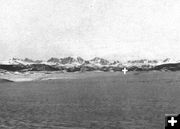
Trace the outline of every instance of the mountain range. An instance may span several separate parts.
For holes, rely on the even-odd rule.
[[[71,72],[82,71],[80,72],[87,71],[113,71],[121,71],[124,67],[128,68],[129,71],[144,71],[157,70],[166,71],[170,70],[173,71],[180,70],[180,62],[178,61],[173,60],[169,58],[164,59],[160,60],[150,60],[146,59],[134,60],[129,60],[125,62],[122,62],[118,60],[108,60],[103,58],[97,57],[94,58],[90,60],[86,60],[81,57],[70,57],[58,58],[52,57],[46,61],[40,60],[34,60],[27,58],[23,59],[17,58],[13,58],[7,61],[1,61],[0,64],[0,70],[3,71],[22,71],[20,72],[29,71],[58,71]]]

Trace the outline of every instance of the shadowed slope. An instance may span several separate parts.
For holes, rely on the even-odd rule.
[[[0,79],[0,83],[13,82],[12,80],[4,79]]]

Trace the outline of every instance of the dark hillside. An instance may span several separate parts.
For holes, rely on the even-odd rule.
[[[180,69],[180,63],[177,63],[173,64],[165,64],[159,65],[154,67],[153,70],[160,70],[169,71],[167,70],[174,71],[179,71]]]
[[[19,71],[27,68],[25,67],[27,66],[21,65],[0,65],[0,69],[6,70],[9,71]]]

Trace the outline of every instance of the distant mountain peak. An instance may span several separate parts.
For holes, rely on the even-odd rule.
[[[26,62],[34,62],[32,59],[26,58],[23,60]]]
[[[59,63],[61,61],[57,58],[51,57],[51,58],[46,61],[48,62]]]
[[[69,57],[62,58],[60,59],[62,64],[78,64],[76,65],[81,64],[82,64],[86,61],[82,58],[80,57],[73,57],[69,56]]]
[[[58,58],[56,57],[52,57],[46,61],[38,60],[34,60],[27,58],[22,59],[18,58],[13,58],[7,61],[4,61],[0,62],[0,64],[6,64],[11,65],[9,64],[18,65],[23,65],[40,64],[53,65],[67,67],[74,67],[78,66],[78,67],[82,65],[84,66],[97,67],[119,67],[123,66],[130,67],[135,66],[139,67],[146,66],[151,66],[153,67],[157,65],[172,63],[178,63],[178,61],[176,61],[170,58],[167,58],[162,60],[158,59],[159,60],[152,59],[154,60],[146,59],[133,60],[129,60],[126,62],[121,62],[117,60],[115,60],[109,59],[109,60],[99,57],[94,57],[93,59],[89,60],[84,60],[82,57],[78,56],[69,56],[67,57]]]
[[[90,60],[92,63],[103,65],[108,65],[110,62],[108,60],[98,57],[96,57]]]
[[[170,58],[167,58],[163,60],[163,62],[167,62],[171,60]]]
[[[176,60],[171,58],[167,58],[165,59],[161,62],[166,63],[175,63],[180,62]]]

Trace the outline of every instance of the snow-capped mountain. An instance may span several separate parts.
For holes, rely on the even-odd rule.
[[[52,59],[51,57],[48,61],[47,59],[47,62],[56,63],[60,63],[60,60],[57,58],[52,57]]]
[[[3,69],[8,70],[9,68],[15,70],[22,70],[20,69],[27,70],[59,70],[76,71],[80,71],[83,69],[85,69],[89,71],[95,70],[110,71],[112,70],[117,71],[121,71],[122,68],[126,67],[130,70],[151,70],[154,68],[158,69],[159,67],[155,67],[162,65],[163,68],[165,63],[166,69],[168,69],[168,66],[172,64],[180,64],[180,62],[169,58],[166,59],[156,60],[140,59],[142,60],[131,60],[124,62],[123,63],[117,60],[109,60],[97,57],[94,58],[90,60],[86,60],[80,57],[70,57],[56,58],[52,57],[46,61],[36,60],[35,61],[31,59],[25,58],[26,59],[13,58],[7,61],[1,61],[0,64],[0,69]],[[6,67],[6,65],[10,65]],[[177,65],[178,67],[180,66],[178,65]]]
[[[63,58],[60,58],[60,62],[63,64],[69,64],[80,65],[84,63],[84,59],[80,57],[75,57],[77,58],[71,57],[67,57]]]
[[[17,58],[13,58],[11,59],[7,60],[9,61],[4,61],[0,62],[1,64],[8,65],[27,65],[32,63],[33,62],[29,62],[29,61]]]
[[[98,65],[109,65],[111,63],[107,60],[102,58],[96,57],[92,59],[91,58],[90,63]]]
[[[85,65],[90,64],[100,66],[134,66],[150,65],[153,66],[162,64],[173,63],[178,63],[179,61],[174,60],[170,58],[168,58],[160,60],[150,60],[146,59],[134,60],[128,60],[127,62],[123,62],[123,63],[117,60],[109,60],[98,57],[96,57],[90,60],[85,60],[81,57],[70,57],[58,58],[52,57],[46,61],[38,60],[34,60],[27,58],[23,59],[17,58],[13,58],[9,60],[5,61],[0,61],[0,64],[4,64],[11,65],[9,64],[18,65],[18,64],[25,65],[38,64],[55,65],[64,65],[62,66],[69,65]]]
[[[134,66],[141,67],[148,66],[146,67],[151,67],[156,66],[159,62],[159,60],[154,60],[143,59],[139,60],[130,60],[124,63],[123,65],[129,67]]]
[[[83,58],[79,57],[71,57],[57,58],[52,57],[52,59],[51,57],[48,61],[47,59],[47,64],[60,65],[82,65],[85,61]]]
[[[38,64],[42,63],[42,61],[38,60],[35,61],[28,58],[23,59],[17,58],[13,58],[11,59],[10,59],[6,61],[0,61],[0,64],[9,65],[25,65]]]
[[[176,63],[180,62],[176,60],[171,58],[167,58],[162,61],[163,65],[165,63]]]

